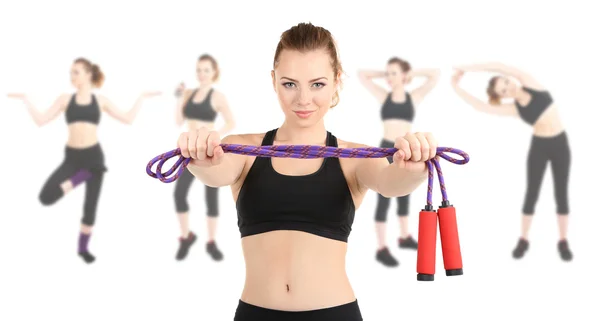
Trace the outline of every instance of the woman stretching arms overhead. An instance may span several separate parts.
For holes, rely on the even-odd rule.
[[[527,163],[527,186],[522,211],[522,228],[521,235],[516,246],[513,251],[513,257],[517,259],[523,257],[529,246],[528,234],[547,164],[550,163],[554,182],[554,193],[558,217],[559,233],[558,250],[562,260],[569,261],[573,258],[567,240],[567,227],[569,210],[568,195],[568,186],[570,167],[570,149],[566,133],[551,94],[532,76],[516,68],[499,63],[489,63],[456,67],[457,71],[453,78],[452,84],[457,94],[476,109],[480,111],[502,116],[519,117],[525,122],[533,127],[533,131]],[[502,75],[492,77],[488,84],[487,93],[489,97],[489,103],[480,100],[470,94],[459,86],[459,82],[465,72],[484,71],[500,73]],[[507,98],[510,102],[501,102]]]

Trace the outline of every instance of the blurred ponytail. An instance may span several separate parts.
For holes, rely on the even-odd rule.
[[[105,77],[99,66],[96,64],[92,64],[88,59],[84,58],[78,58],[73,62],[75,63],[79,63],[83,65],[85,67],[86,71],[90,72],[92,74],[92,78],[91,79],[92,83],[95,87],[100,88],[103,84]]]

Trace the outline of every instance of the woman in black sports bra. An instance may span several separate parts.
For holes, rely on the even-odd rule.
[[[384,129],[384,136],[379,147],[389,148],[394,146],[394,139],[410,132],[415,115],[416,108],[432,90],[437,84],[440,73],[439,69],[424,69],[412,70],[410,64],[406,61],[397,57],[393,57],[387,61],[386,71],[372,71],[362,70],[358,72],[360,82],[377,100],[382,106],[380,111]],[[388,209],[390,205],[390,199],[378,194],[377,205],[375,213],[376,231],[378,243],[378,248],[376,252],[376,260],[386,266],[394,267],[400,263],[392,256],[387,245],[386,236],[386,222]],[[410,194],[397,198],[397,214],[399,218],[400,230],[400,235],[398,242],[399,248],[416,250],[418,245],[409,232],[408,215],[410,210],[409,201]],[[409,92],[405,88],[413,78],[421,76],[427,78],[423,84]],[[375,78],[385,78],[387,83],[392,88],[390,92],[374,82]],[[392,162],[391,156],[387,161]]]
[[[61,94],[46,112],[39,112],[25,94],[9,94],[9,97],[20,99],[26,104],[28,111],[37,125],[42,126],[57,118],[64,111],[69,132],[63,163],[52,174],[45,183],[39,195],[40,202],[44,205],[53,205],[66,194],[84,182],[86,186],[83,215],[78,244],[78,255],[87,263],[95,262],[95,256],[90,253],[88,246],[93,226],[96,220],[96,211],[104,174],[107,169],[104,162],[104,155],[97,136],[97,127],[100,121],[101,113],[105,112],[122,123],[131,124],[136,116],[145,98],[156,96],[159,92],[150,92],[141,94],[132,109],[127,112],[120,111],[112,102],[102,95],[94,95],[93,88],[100,88],[104,80],[104,76],[99,67],[84,58],[77,58],[71,68],[71,83],[77,89],[75,94]]]
[[[183,133],[177,142],[183,156],[192,158],[188,168],[193,175],[209,186],[231,186],[236,205],[246,270],[245,285],[234,317],[235,321],[266,320],[338,320],[353,321],[362,320],[360,309],[346,273],[345,262],[348,240],[356,210],[369,189],[374,190],[388,197],[396,197],[408,194],[418,187],[427,176],[425,161],[435,156],[437,144],[430,134],[408,134],[393,140],[401,151],[396,153],[393,164],[384,159],[346,159],[332,158],[318,159],[262,158],[223,153],[219,132],[203,128]],[[326,29],[307,23],[301,23],[284,32],[276,49],[272,74],[272,83],[285,118],[282,126],[262,134],[231,135],[224,138],[222,143],[254,145],[325,145],[351,148],[365,146],[341,140],[326,130],[323,117],[337,104],[342,70],[334,40]],[[416,147],[417,152],[410,154],[411,147]]]
[[[186,89],[182,83],[176,92],[177,101],[176,114],[176,122],[179,127],[187,122],[188,130],[194,130],[204,127],[212,130],[219,113],[224,118],[224,126],[218,130],[221,136],[229,132],[235,127],[234,118],[224,95],[220,92],[214,90],[213,85],[219,78],[219,67],[215,58],[207,54],[202,54],[196,62],[196,73],[199,87],[193,90]],[[174,194],[176,211],[180,226],[181,232],[179,239],[179,247],[176,254],[176,259],[181,260],[185,259],[191,247],[198,237],[189,228],[189,206],[187,200],[188,193],[195,177],[186,169],[175,183],[175,190]],[[223,255],[216,245],[215,238],[217,219],[219,214],[218,199],[218,188],[205,185],[205,195],[208,235],[206,250],[213,260],[218,261],[222,260]]]
[[[497,115],[519,117],[534,128],[527,163],[527,188],[522,211],[522,233],[513,252],[513,257],[517,259],[523,257],[529,246],[528,234],[535,206],[538,199],[545,170],[548,162],[551,164],[559,226],[558,252],[563,260],[570,261],[573,257],[567,241],[567,230],[569,209],[568,196],[568,186],[570,167],[570,149],[566,133],[551,95],[541,84],[530,75],[516,68],[499,63],[490,63],[464,66],[458,67],[452,83],[454,88],[458,95],[477,110]],[[460,88],[458,84],[464,73],[477,71],[491,72],[503,74],[491,78],[488,84],[487,93],[489,97],[489,103],[482,101]],[[503,103],[504,99],[511,100]]]

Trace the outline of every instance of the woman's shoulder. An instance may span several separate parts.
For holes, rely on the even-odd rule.
[[[228,144],[238,144],[245,145],[260,146],[265,135],[266,135],[266,131],[265,133],[252,133],[236,134],[232,134],[227,136],[222,139],[222,142]]]

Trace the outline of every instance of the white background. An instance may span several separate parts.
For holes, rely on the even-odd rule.
[[[597,128],[598,51],[595,47],[599,22],[587,0],[555,3],[527,1],[367,1],[352,5],[341,2],[225,1],[153,2],[8,1],[0,5],[0,33],[2,40],[0,67],[1,140],[3,167],[0,218],[0,320],[232,320],[244,280],[244,268],[234,206],[228,187],[220,190],[221,217],[217,239],[226,259],[221,263],[212,262],[204,251],[205,229],[204,187],[195,183],[190,194],[192,228],[200,238],[185,262],[175,262],[178,226],[174,211],[173,185],[161,183],[145,175],[146,162],[156,155],[174,148],[180,130],[174,124],[174,87],[182,80],[195,87],[195,61],[202,52],[214,55],[222,66],[222,80],[217,87],[226,94],[239,125],[234,132],[262,132],[279,126],[283,118],[269,80],[273,54],[281,32],[300,22],[309,21],[328,28],[337,39],[347,77],[339,106],[327,115],[328,129],[341,138],[377,146],[382,134],[378,104],[357,81],[357,68],[383,68],[391,55],[405,58],[415,67],[442,67],[441,83],[418,109],[414,130],[435,132],[442,145],[464,149],[473,160],[464,167],[443,162],[450,200],[457,206],[465,276],[445,278],[440,249],[435,282],[416,282],[416,252],[400,251],[395,245],[398,232],[394,201],[389,212],[389,244],[402,265],[389,270],[375,262],[374,193],[370,193],[357,213],[347,260],[348,271],[365,320],[461,320],[469,318],[524,320],[552,316],[588,321],[599,312],[591,307],[598,283],[598,212],[595,163]],[[546,174],[531,233],[531,247],[523,261],[514,261],[510,255],[520,232],[520,211],[525,190],[525,162],[532,129],[518,119],[504,119],[477,113],[453,93],[449,82],[453,65],[498,60],[521,68],[536,76],[553,94],[566,126],[573,156],[570,186],[571,223],[569,237],[575,261],[561,262],[556,249],[558,234],[550,170]],[[59,94],[70,91],[69,70],[72,60],[82,55],[99,64],[107,78],[101,91],[123,109],[129,109],[141,91],[161,90],[166,94],[147,102],[132,126],[121,125],[103,114],[100,135],[108,167],[90,247],[98,261],[86,266],[75,254],[84,190],[78,189],[54,206],[43,208],[37,199],[42,184],[62,160],[67,131],[63,116],[43,128],[37,128],[21,102],[6,99],[6,92],[27,92],[40,110],[46,109]],[[411,203],[411,230],[416,234],[418,212],[425,200],[425,185],[414,192]],[[462,85],[483,97],[488,75],[466,76]]]

